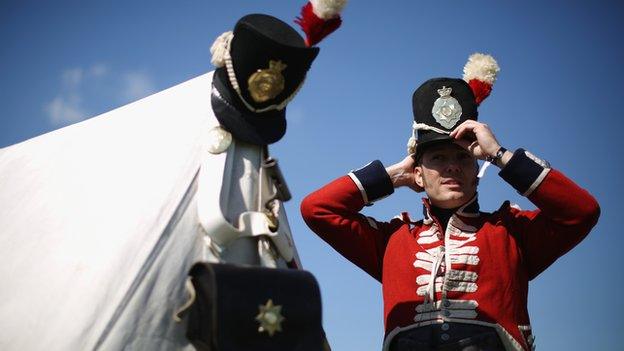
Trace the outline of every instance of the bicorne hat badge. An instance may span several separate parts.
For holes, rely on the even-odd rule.
[[[278,61],[270,60],[269,64],[269,68],[258,70],[249,77],[248,82],[248,89],[254,101],[260,103],[267,101],[276,97],[283,91],[285,84],[285,80],[281,72],[288,66],[277,59]]]
[[[437,91],[440,96],[434,103],[432,110],[432,114],[436,121],[446,129],[452,129],[459,120],[462,113],[462,108],[458,101],[450,95],[452,91],[451,87],[442,86],[442,88],[437,90]]]

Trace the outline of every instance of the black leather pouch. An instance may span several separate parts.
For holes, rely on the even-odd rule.
[[[320,292],[316,280],[309,272],[291,269],[276,269],[242,266],[230,264],[216,264],[202,262],[194,264],[189,273],[196,293],[196,299],[190,308],[188,316],[187,336],[198,351],[323,351],[324,335],[321,325],[321,309]]]

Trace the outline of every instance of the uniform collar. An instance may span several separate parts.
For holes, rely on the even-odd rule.
[[[455,214],[464,217],[478,217],[480,214],[480,208],[478,202],[478,194],[475,194],[470,200],[463,205],[458,208]],[[423,214],[426,222],[432,223],[434,220],[433,216],[431,212],[431,204],[429,198],[423,198]]]

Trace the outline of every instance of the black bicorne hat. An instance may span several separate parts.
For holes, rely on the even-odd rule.
[[[253,14],[242,17],[236,24],[233,31],[224,33],[216,40],[211,49],[213,64],[218,67],[213,76],[213,90],[211,100],[213,110],[220,124],[239,140],[258,145],[272,144],[282,138],[286,130],[285,108],[302,86],[308,70],[320,50],[312,46],[338,27],[341,22],[339,13],[346,0],[334,0],[315,8],[311,2],[303,7],[301,16],[296,21],[306,33],[306,40],[302,38],[294,28],[277,18],[262,14]]]
[[[408,154],[420,153],[428,146],[438,143],[452,140],[449,135],[457,126],[467,120],[478,120],[478,105],[489,95],[499,69],[495,60],[490,55],[473,54],[464,68],[464,79],[450,78],[433,78],[423,83],[414,93],[412,97],[414,121],[412,128],[412,136],[408,143]]]
[[[214,72],[212,102],[215,114],[220,123],[237,138],[243,141],[259,145],[265,145],[278,141],[284,134],[286,129],[285,108],[300,88],[313,61],[319,52],[318,48],[306,46],[303,38],[291,26],[272,16],[260,14],[251,14],[240,19],[232,32],[224,34],[230,37],[214,45],[224,45],[223,65]]]

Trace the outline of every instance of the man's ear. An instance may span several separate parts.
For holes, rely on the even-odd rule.
[[[424,184],[422,174],[422,167],[420,166],[416,166],[414,169],[414,180],[416,184],[417,185],[422,188],[424,189]]]

